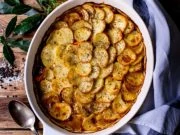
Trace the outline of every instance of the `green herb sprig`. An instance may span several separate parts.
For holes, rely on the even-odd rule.
[[[0,2],[0,14],[16,14],[16,16],[10,20],[3,35],[1,36],[0,37],[0,43],[2,43],[3,47],[3,54],[6,60],[13,66],[14,64],[15,57],[12,49],[11,48],[17,47],[21,49],[26,52],[27,52],[30,44],[30,40],[26,40],[22,38],[23,36],[24,35],[36,29],[47,15],[55,8],[60,4],[66,0],[62,0],[60,3],[55,0],[37,0],[37,1],[40,5],[42,9],[42,10],[33,9],[33,8],[27,5],[26,5],[19,0],[4,0],[4,2]],[[35,12],[36,10],[36,14],[32,15],[28,17],[22,21],[17,25],[17,15],[24,14],[31,10],[32,8]],[[18,36],[16,35],[22,35],[17,38]]]

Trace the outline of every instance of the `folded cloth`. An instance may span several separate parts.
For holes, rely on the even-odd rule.
[[[139,135],[159,135],[163,134],[172,135],[180,134],[180,59],[179,61],[180,55],[180,33],[175,25],[168,15],[163,9],[157,0],[133,0],[133,8],[137,11],[144,21],[150,33],[153,43],[155,62],[153,78],[153,81],[147,97],[144,103],[139,111],[131,121],[123,127],[114,133],[112,135],[132,135],[136,134]]]

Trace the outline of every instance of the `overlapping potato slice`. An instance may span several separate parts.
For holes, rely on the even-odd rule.
[[[70,69],[63,64],[61,66],[59,63],[59,65],[53,68],[53,72],[56,78],[66,78],[68,74],[69,70]]]
[[[95,9],[95,13],[94,18],[97,19],[103,20],[105,18],[105,14],[104,10],[98,7],[93,8]]]
[[[139,93],[140,90],[142,86],[134,86],[129,83],[128,83],[125,79],[124,84],[127,90],[133,93]]]
[[[66,47],[66,45],[56,45],[55,48],[55,63],[56,61],[56,60],[60,59],[63,55],[63,53]]]
[[[114,79],[119,80],[123,80],[125,73],[126,75],[129,69],[129,66],[126,66],[121,64],[117,62],[114,64],[113,74],[112,74]]]
[[[138,54],[142,53],[143,49],[144,51],[144,46],[145,46],[143,42],[140,43],[140,44],[131,48],[136,54]]]
[[[128,102],[129,101],[134,101],[137,97],[137,95],[138,93],[130,91],[127,89],[125,84],[122,85],[122,90],[121,91],[123,100]]]
[[[125,65],[129,65],[135,61],[136,59],[136,55],[131,49],[127,48],[122,52],[122,54],[118,56],[117,61],[122,64]]]
[[[96,126],[93,119],[94,119],[94,114],[93,114],[88,117],[84,118],[83,123],[82,121],[82,126],[84,130],[89,131],[97,131],[97,127]]]
[[[117,113],[115,113],[112,111],[113,110],[109,108],[109,109],[104,110],[102,113],[103,119],[108,121],[112,121],[116,120],[120,118],[120,115]]]
[[[115,80],[111,77],[107,77],[105,81],[105,88],[109,93],[114,94],[118,94],[121,88],[121,83],[123,82]]]
[[[109,107],[110,107],[111,104],[110,103],[106,103],[100,102],[102,103],[98,102],[93,102],[92,107],[93,112],[92,110],[92,112],[96,114],[99,113],[103,112],[103,111]]]
[[[142,72],[135,72],[127,74],[126,79],[127,82],[133,86],[139,86],[143,84],[144,80],[144,73]]]
[[[75,101],[85,104],[92,102],[92,101],[94,98],[94,94],[88,93],[85,94],[83,93],[79,90],[75,90],[74,95],[74,97]]]
[[[108,53],[107,53],[106,49],[102,48],[96,48],[94,51],[94,56],[96,59],[100,67],[106,67],[108,63],[109,57]]]
[[[111,64],[106,67],[101,69],[99,77],[101,78],[105,78],[110,75],[113,71],[113,64]]]
[[[139,44],[142,40],[142,36],[140,32],[136,31],[134,31],[126,35],[124,39],[126,43],[130,46],[135,46]]]
[[[81,6],[88,12],[91,17],[94,17],[95,10],[94,9],[90,3],[87,3]]]
[[[87,93],[91,91],[93,87],[93,80],[92,80],[89,78],[85,79],[82,79],[82,80],[79,85],[79,90],[84,93]]]
[[[78,63],[76,68],[76,72],[81,76],[87,76],[91,73],[92,69],[92,67],[90,63]]]
[[[73,93],[74,91],[72,87],[66,87],[68,88],[64,88],[61,92],[61,96],[64,101],[69,104],[72,104],[73,102]]]
[[[64,21],[57,21],[54,25],[55,28],[58,29],[65,27],[68,27],[68,24]]]
[[[124,40],[120,40],[122,41],[117,42],[115,45],[117,51],[117,55],[119,55],[125,50],[126,46],[126,44]]]
[[[94,94],[98,92],[103,88],[104,84],[104,79],[100,78],[99,78],[95,81],[92,92]]]
[[[89,19],[89,14],[88,13],[83,7],[79,6],[74,9],[79,15],[80,15],[82,20],[84,20],[88,21]]]
[[[143,66],[142,68],[143,65],[141,61],[140,63],[139,63],[135,65],[131,65],[129,69],[129,72],[136,72],[142,70]]]
[[[54,57],[55,59],[54,50],[55,46],[50,44],[47,44],[42,50],[41,54],[41,58],[42,62],[45,67],[49,67],[53,65],[54,63]]]
[[[75,22],[81,20],[81,18],[79,14],[75,12],[73,12],[69,14],[66,14],[65,18],[64,16],[64,21],[68,23],[69,27],[70,26]]]
[[[97,34],[93,36],[93,44],[96,48],[97,47],[108,49],[109,48],[110,42],[108,36],[104,33],[97,33]]]
[[[110,38],[112,44],[114,44],[118,42],[122,39],[122,31],[121,33],[120,29],[116,28],[112,28],[108,30],[108,35]]]
[[[135,27],[134,23],[130,20],[128,20],[128,23],[126,29],[125,28],[124,34],[128,34],[132,32],[133,31]]]
[[[92,21],[93,31],[94,35],[98,33],[102,33],[106,27],[106,24],[104,20],[94,19],[92,19]]]
[[[143,61],[145,53],[144,55],[144,51],[142,52],[138,55],[137,54],[137,59],[132,63],[131,64],[131,65],[135,65],[141,62],[142,61]]]
[[[69,71],[67,78],[71,84],[75,85],[76,87],[78,84],[77,79],[78,81],[79,76],[76,71],[75,67],[72,67]]]
[[[92,66],[92,70],[90,76],[89,74],[89,78],[93,79],[97,79],[100,73],[100,67],[98,66]]]
[[[132,103],[126,102],[123,101],[122,96],[123,95],[119,94],[112,103],[112,108],[114,113],[115,112],[121,114],[126,112],[130,110],[129,109],[131,108]]]
[[[55,105],[54,103],[52,107],[49,111],[50,115],[54,118],[58,120],[59,120],[63,121],[68,119],[70,116],[72,112],[70,105],[66,103],[55,103]]]
[[[120,14],[115,14],[114,17],[114,19],[112,23],[111,23],[114,28],[118,28],[123,32],[124,32],[128,24],[128,21],[126,17]]]
[[[47,80],[42,80],[40,83],[40,89],[42,93],[45,93],[53,90],[52,87],[52,82]]]
[[[44,93],[42,97],[41,96],[41,100],[42,102],[44,107],[45,107],[49,110],[52,108],[53,104],[60,102],[60,100],[59,96],[56,92],[52,91],[51,91]]]
[[[115,61],[117,52],[115,47],[111,46],[108,51],[109,55],[109,64],[113,63]]]
[[[83,27],[84,28],[80,28],[76,30],[75,29],[74,36],[75,40],[79,42],[87,41],[90,37],[91,35],[91,30],[87,28]]]
[[[44,74],[43,74],[45,79],[51,81],[53,78],[54,80],[54,74],[52,70],[53,69],[47,68],[46,67]]]
[[[72,30],[76,30],[81,28],[85,28],[83,27],[90,29],[91,30],[92,29],[92,25],[88,22],[84,20],[78,20],[80,21],[76,21],[71,27]]]
[[[105,20],[107,24],[108,24],[112,22],[114,18],[114,14],[111,9],[107,6],[105,6],[101,9],[103,9],[105,13]]]
[[[90,62],[92,58],[92,49],[89,49],[92,47],[88,48],[89,43],[87,46],[82,45],[84,44],[81,45],[80,43],[80,46],[78,50],[78,57],[81,62]]]

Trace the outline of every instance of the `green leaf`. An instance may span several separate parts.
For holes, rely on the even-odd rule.
[[[5,44],[6,44],[5,37],[4,36],[0,36],[0,43]]]
[[[11,13],[14,14],[23,14],[30,10],[32,8],[30,6],[22,4],[18,5],[17,5],[12,9]]]
[[[30,41],[29,40],[25,40],[19,39],[21,40],[16,40],[8,39],[7,42],[8,45],[13,48],[16,47],[20,48],[21,49],[26,52],[27,52],[30,44]]]
[[[3,14],[10,14],[12,11],[13,7],[4,2],[0,2],[0,13]]]
[[[3,1],[12,6],[14,6],[20,4],[20,1],[18,0],[5,0]]]
[[[5,36],[7,37],[11,34],[14,29],[16,25],[17,20],[17,16],[15,16],[15,17],[11,19],[11,20],[8,24],[6,29]]]
[[[17,34],[23,34],[32,30],[38,26],[42,21],[44,19],[44,15],[40,14],[36,14],[36,15],[31,16],[22,21],[19,25],[18,24],[14,30],[14,33]]]
[[[9,46],[8,45],[4,45],[3,48],[3,54],[7,61],[12,65],[13,65],[15,58],[13,52]]]

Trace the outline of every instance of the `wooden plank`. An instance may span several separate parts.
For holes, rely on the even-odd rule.
[[[33,133],[31,131],[27,130],[0,130],[0,135],[33,135]],[[37,132],[40,134],[38,135],[42,135],[43,133],[43,131],[41,130]]]
[[[24,85],[23,78],[24,74],[23,76],[24,70],[24,62],[26,57],[26,53],[15,53],[16,60],[15,61],[15,67],[16,68],[12,69],[12,71],[15,76],[14,78],[10,77],[4,78],[1,79],[0,86],[0,97],[9,96],[14,96],[25,95]],[[0,53],[0,67],[5,67],[5,66],[7,63],[6,59],[5,61],[2,55],[4,54]],[[0,72],[5,72],[3,71],[2,71]],[[18,75],[15,75],[16,74]]]
[[[24,129],[22,128],[14,122],[14,121],[10,115],[8,109],[8,105],[11,100],[16,100],[20,101],[24,103],[30,107],[26,96],[24,95],[25,96],[13,97],[9,98],[3,97],[5,98],[1,97],[0,98],[0,122],[1,120],[0,125],[0,129],[7,129],[5,128],[12,129]],[[38,129],[42,129],[42,125],[39,121],[38,119],[36,122],[36,126]]]

